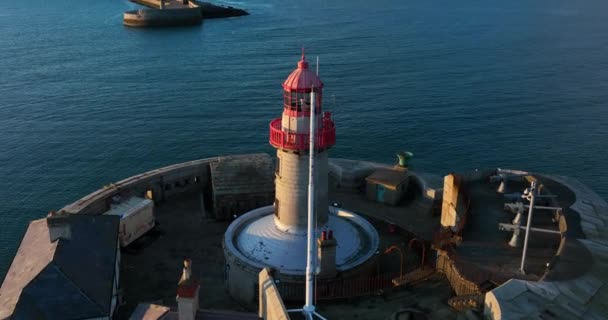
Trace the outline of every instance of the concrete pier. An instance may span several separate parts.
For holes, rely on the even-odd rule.
[[[188,1],[176,0],[133,0],[131,1],[152,9],[143,9],[126,11],[123,16],[123,21],[124,25],[134,27],[178,26],[197,25],[201,23],[203,18],[200,9],[196,3]]]
[[[208,2],[200,2],[188,0],[130,0],[130,1],[146,7],[148,9],[130,10],[125,12],[123,16],[123,21],[126,26],[137,27],[176,26],[198,25],[202,22],[203,18],[217,18],[248,15],[244,10],[231,7],[214,5]]]
[[[161,9],[165,10],[178,9],[183,9],[190,8],[194,6],[198,7],[198,4],[193,1],[171,0],[130,0],[130,1],[152,9]]]

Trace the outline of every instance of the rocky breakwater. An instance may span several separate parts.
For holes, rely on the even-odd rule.
[[[200,7],[203,18],[208,19],[221,18],[243,16],[250,14],[248,12],[242,9],[236,8],[229,6],[218,5],[207,2],[196,1],[196,4]]]

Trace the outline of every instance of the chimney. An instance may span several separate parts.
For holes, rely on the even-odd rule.
[[[327,231],[322,231],[321,237],[317,240],[318,244],[318,265],[319,269],[318,276],[320,279],[327,278],[332,278],[337,275],[336,262],[336,254],[337,240],[333,237],[333,233],[332,229]]]
[[[51,211],[47,217],[47,226],[49,230],[49,239],[51,243],[59,239],[70,240],[71,238],[71,229],[68,214],[58,213]]]
[[[178,283],[176,302],[178,302],[178,320],[194,320],[198,309],[199,301],[199,292],[200,286],[198,281],[192,279],[192,263],[190,259],[186,259],[184,262],[184,266],[182,275]]]

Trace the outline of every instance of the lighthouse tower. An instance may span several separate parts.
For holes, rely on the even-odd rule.
[[[306,233],[307,221],[307,201],[309,165],[309,141],[311,112],[315,112],[316,119],[315,148],[315,208],[317,227],[324,227],[328,220],[328,150],[335,144],[336,134],[335,127],[329,112],[322,112],[322,96],[323,84],[316,74],[310,68],[303,54],[295,69],[283,83],[283,110],[282,117],[270,121],[270,144],[277,149],[277,156],[275,176],[276,197],[274,205],[275,209],[275,223],[278,228],[284,231],[296,233]],[[315,91],[315,111],[311,110],[311,91]]]
[[[296,67],[283,83],[282,115],[269,123],[269,143],[276,148],[277,157],[275,175],[275,204],[248,211],[232,222],[224,234],[225,273],[228,290],[234,298],[244,303],[250,303],[257,299],[258,274],[262,268],[269,267],[275,272],[274,278],[283,283],[309,281],[315,274],[320,279],[331,279],[339,274],[354,276],[367,269],[368,263],[378,249],[379,239],[377,232],[368,221],[354,213],[328,206],[328,150],[336,143],[336,130],[330,114],[322,111],[322,96],[323,84],[303,56]],[[314,127],[314,145],[312,162],[314,169],[314,196],[308,199],[310,154],[310,127]],[[308,229],[308,209],[309,199],[314,211],[314,219]],[[314,240],[319,246],[314,253]],[[312,113],[315,123],[310,126]],[[315,255],[317,259],[307,259]],[[310,101],[312,95],[316,101]],[[314,266],[312,260],[318,261]],[[307,237],[311,233],[313,238]]]

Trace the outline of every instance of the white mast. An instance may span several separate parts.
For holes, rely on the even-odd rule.
[[[315,198],[314,177],[315,169],[314,165],[315,153],[316,112],[315,99],[316,99],[314,86],[311,91],[310,118],[309,151],[309,173],[308,196],[308,211],[307,252],[306,281],[306,300],[303,309],[304,313],[308,319],[312,319],[315,312],[315,308],[313,300],[314,282],[314,265],[313,265],[316,249],[314,233],[314,218]]]
[[[535,198],[537,191],[537,183],[536,179],[531,181],[531,186],[527,195],[522,195],[522,197],[527,198],[530,202],[529,206],[529,210],[527,220],[526,231],[524,241],[522,257],[521,261],[520,270],[525,275],[525,263],[527,251],[529,235],[531,229],[531,225],[534,206]]]

